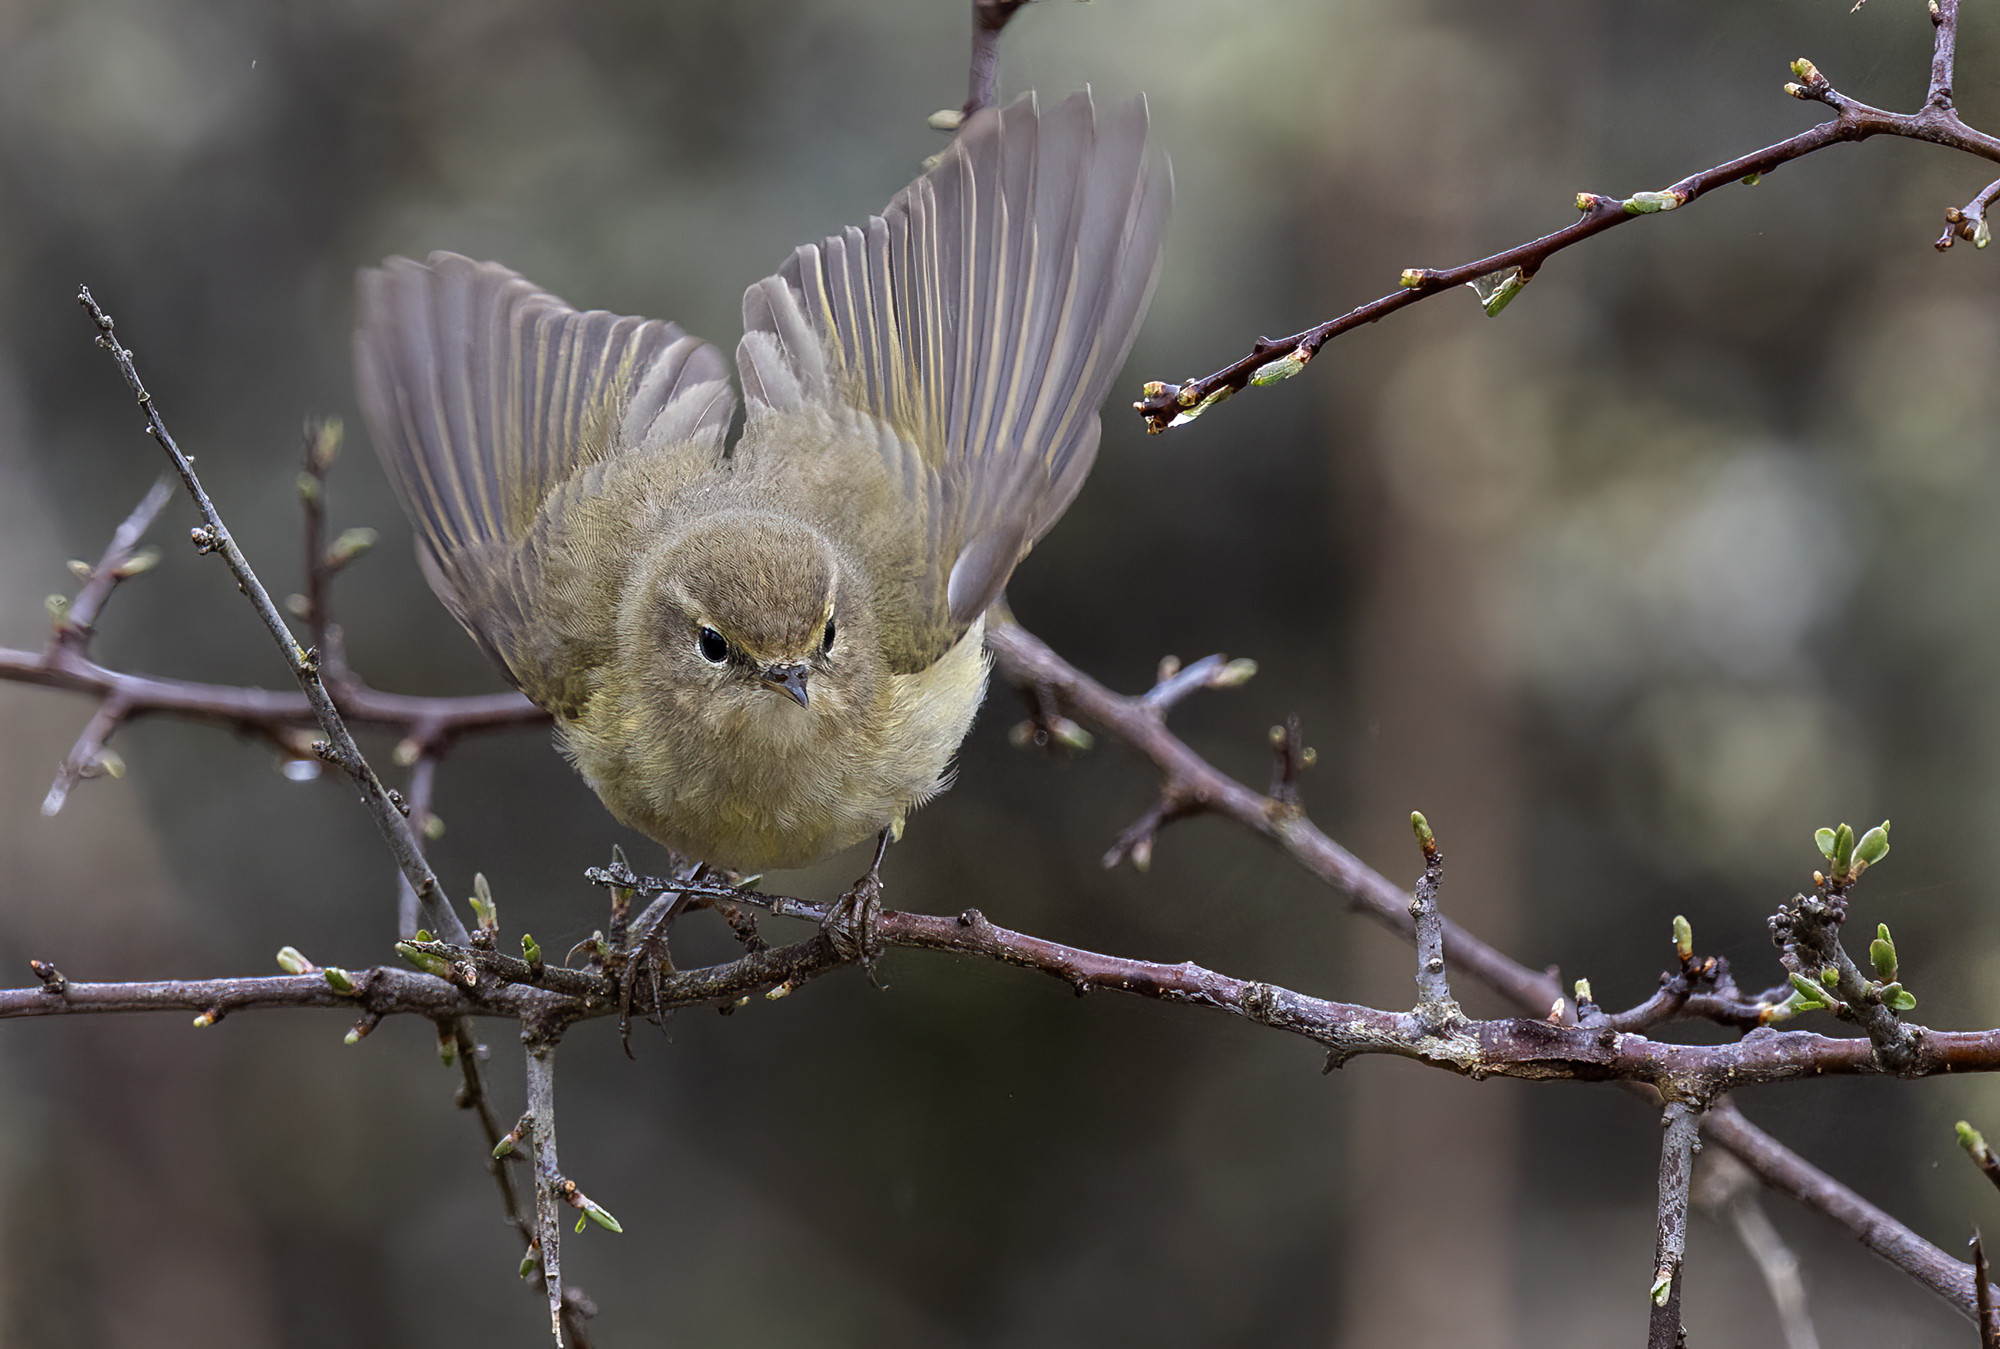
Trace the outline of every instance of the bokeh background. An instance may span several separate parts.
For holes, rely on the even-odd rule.
[[[1082,497],[1011,588],[1022,621],[1111,684],[1143,688],[1163,653],[1254,655],[1256,681],[1188,704],[1175,723],[1223,768],[1263,781],[1266,728],[1297,711],[1319,756],[1307,804],[1331,832],[1390,875],[1415,875],[1407,812],[1425,809],[1451,857],[1446,908],[1506,949],[1629,1006],[1653,988],[1676,912],[1755,989],[1776,976],[1763,920],[1811,871],[1815,826],[1894,818],[1894,856],[1860,891],[1857,921],[1891,923],[1928,1022],[2000,1024],[1991,822],[2000,808],[1991,580],[2000,561],[1996,258],[1929,243],[1992,168],[1908,141],[1839,148],[1559,256],[1498,321],[1447,295],[1334,343],[1305,375],[1154,440],[1119,405],[1146,378],[1182,379],[1392,289],[1401,267],[1454,265],[1563,225],[1577,190],[1629,195],[1794,133],[1825,113],[1779,92],[1801,52],[1856,98],[1906,110],[1921,101],[1931,28],[1911,0],[1658,3],[1048,0],[1007,34],[1004,89],[1146,91],[1180,186],[1165,272]],[[878,209],[942,143],[923,118],[964,98],[966,5],[929,0],[0,0],[0,645],[38,647],[69,557],[93,557],[161,465],[72,296],[92,285],[251,556],[279,594],[299,584],[293,480],[302,419],[346,414],[353,434],[332,488],[335,522],[384,532],[336,595],[355,664],[379,687],[440,694],[500,687],[418,579],[404,528],[354,418],[347,355],[353,269],[392,252],[496,256],[579,304],[671,317],[733,349],[742,290],[794,246]],[[878,988],[852,973],[727,1018],[685,1013],[623,1055],[608,1024],[576,1029],[559,1060],[564,1167],[627,1225],[567,1243],[565,1272],[600,1301],[603,1345],[1595,1345],[1643,1335],[1658,1128],[1611,1089],[1465,1081],[1375,1060],[1324,1078],[1313,1047],[1211,1014],[1098,995],[989,965],[892,952]],[[333,1013],[240,1015],[199,1034],[181,1017],[13,1022],[0,1029],[0,1344],[537,1345],[544,1325],[426,1024],[387,1024],[354,1049]],[[285,780],[267,746],[160,720],[120,732],[127,777],[86,784],[53,821],[36,807],[89,707],[66,694],[0,685],[0,968],[22,983],[31,954],[89,980],[261,972],[283,943],[350,967],[385,959],[394,921],[389,861],[346,791]],[[1057,939],[1393,1006],[1410,1001],[1410,955],[1260,844],[1208,820],[1174,827],[1147,875],[1098,867],[1108,840],[1152,799],[1151,771],[1112,745],[1063,763],[1008,747],[1019,700],[997,689],[964,751],[959,786],[920,814],[890,862],[891,905],[991,917]],[[464,743],[441,769],[436,865],[458,895],[484,870],[508,926],[560,951],[602,921],[581,875],[621,834],[536,731]],[[1997,1203],[1951,1143],[1954,1118],[2000,1127],[2000,1083],[1847,1081],[1765,1089],[1742,1100],[1752,1117],[1952,1249]],[[165,563],[112,601],[97,650],[112,665],[189,678],[281,686],[286,677],[220,568],[179,546],[192,515],[178,502],[159,524]],[[1969,1343],[1969,1326],[1814,1217],[1771,1203],[1803,1258],[1824,1345]],[[1769,1344],[1776,1321],[1731,1235],[1697,1222],[1685,1316],[1697,1344]],[[2000,123],[1993,18],[1969,6],[1956,92],[1974,123]],[[513,1031],[487,1027],[503,1114],[520,1098]],[[859,854],[787,881],[828,896],[862,867]]]

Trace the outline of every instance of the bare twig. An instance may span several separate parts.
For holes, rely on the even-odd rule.
[[[1221,773],[1174,736],[1140,699],[1120,696],[1076,669],[1011,620],[990,626],[986,640],[1004,677],[1018,684],[1039,685],[1059,707],[1109,732],[1153,762],[1174,790],[1207,812],[1223,816],[1281,847],[1309,872],[1347,899],[1350,906],[1407,938],[1413,933],[1406,893],[1332,841],[1300,812],[1277,809],[1270,798]],[[1557,980],[1547,972],[1529,970],[1446,919],[1444,925],[1447,958],[1452,966],[1522,1007],[1546,1011],[1562,993]]]
[[[1698,1142],[1701,1108],[1687,1101],[1669,1100],[1662,1113],[1663,1137],[1659,1174],[1656,1233],[1656,1254],[1647,1349],[1676,1349],[1683,1343],[1680,1313],[1693,1157]]]
[[[1961,1120],[1956,1127],[1959,1144],[1986,1178],[1997,1187],[2000,1187],[2000,1158],[1988,1147],[1982,1133]]]
[[[1919,1236],[1916,1232],[1793,1152],[1749,1121],[1732,1102],[1726,1099],[1711,1108],[1703,1120],[1704,1138],[1720,1145],[1751,1169],[1765,1185],[1824,1215],[1854,1235],[1863,1245],[1917,1280],[1955,1308],[1969,1320],[1975,1317],[1974,1275],[1970,1267]]]
[[[134,396],[146,411],[149,430],[169,458],[204,521],[190,535],[199,551],[219,553],[270,633],[301,686],[329,743],[325,757],[351,776],[418,898],[429,929],[455,941],[467,940],[466,930],[444,897],[409,824],[359,750],[321,678],[315,653],[299,645],[223,522],[189,462],[169,432],[155,400],[143,386],[129,350],[116,341],[114,322],[84,287],[77,296],[99,330],[99,341],[112,355]]]
[[[1958,24],[1959,0],[1932,0],[1929,9],[1936,30],[1927,91],[1924,108],[1945,111],[1952,109],[1956,35]]]
[[[1973,242],[1975,248],[1984,248],[1991,240],[1991,229],[1988,213],[1995,199],[2000,197],[2000,179],[1985,186],[1964,208],[1950,207],[1944,212],[1947,226],[1934,245],[1940,252],[1949,249],[1960,238]]]
[[[476,1112],[487,1149],[486,1163],[498,1189],[506,1218],[522,1237],[525,1258],[535,1266],[536,1287],[546,1289],[539,1276],[539,1247],[534,1215],[524,1209],[508,1163],[519,1158],[517,1153],[505,1158],[495,1155],[502,1138],[508,1136],[494,1112],[480,1064],[483,1047],[478,1044],[472,1019],[461,1017],[449,1023],[463,1080],[456,1104]],[[574,1284],[565,1283],[561,1290],[563,1305],[563,1326],[574,1349],[588,1349],[587,1320],[596,1314],[595,1304]]]
[[[1417,959],[1416,981],[1419,994],[1416,1012],[1434,1033],[1443,1033],[1463,1023],[1463,1014],[1451,995],[1444,953],[1442,919],[1437,903],[1442,877],[1442,855],[1424,815],[1414,812],[1410,820],[1425,861],[1423,871],[1415,885],[1410,906]]]
[[[1751,181],[1791,161],[1836,145],[1886,135],[1921,140],[1993,161],[2000,161],[2000,140],[1965,125],[1951,105],[1950,84],[1958,4],[1939,3],[1930,92],[1924,106],[1914,114],[1897,114],[1868,106],[1836,92],[1807,61],[1794,64],[1803,82],[1785,86],[1795,97],[1825,103],[1836,116],[1792,137],[1691,175],[1661,191],[1639,193],[1624,199],[1585,192],[1575,198],[1582,217],[1570,226],[1480,260],[1447,269],[1410,269],[1403,274],[1399,289],[1332,320],[1280,340],[1259,338],[1248,355],[1209,375],[1179,385],[1151,380],[1133,407],[1153,434],[1180,425],[1250,385],[1274,382],[1298,373],[1331,338],[1386,317],[1413,303],[1478,280],[1518,270],[1514,288],[1529,281],[1553,255],[1613,227],[1644,216],[1674,210],[1728,184]]]
[[[40,662],[53,667],[72,657],[82,660],[95,633],[96,618],[120,581],[150,568],[157,551],[139,552],[139,543],[173,492],[172,479],[162,476],[115,531],[98,563],[82,568],[83,585],[57,616]],[[78,781],[102,771],[117,772],[117,759],[107,753],[107,741],[133,710],[131,702],[114,694],[104,699],[70,751],[44,799],[41,812],[48,817],[59,812]]]
[[[1971,1243],[1976,1295],[1976,1316],[1982,1349],[2000,1349],[2000,1320],[1996,1320],[1994,1291],[1990,1285],[1988,1263],[1986,1259],[1980,1234],[1975,1230]]]
[[[55,656],[0,646],[0,680],[33,684],[126,703],[126,719],[150,713],[168,713],[266,736],[282,743],[280,731],[317,725],[313,705],[304,694],[158,677],[114,671],[67,650]],[[404,731],[427,744],[440,744],[470,731],[546,723],[549,716],[517,693],[439,698],[394,694],[352,684],[340,692],[339,705],[352,724]]]
[[[558,1189],[562,1180],[557,1155],[553,1077],[555,1042],[538,1034],[529,1037],[526,1049],[527,1075],[527,1110],[534,1163],[536,1234],[539,1243],[542,1278],[550,1310],[550,1328],[556,1349],[563,1349],[563,1302],[560,1260],[560,1200]]]
[[[150,554],[141,554],[138,545],[173,493],[172,479],[163,476],[155,483],[125,520],[118,526],[99,561],[87,569],[82,587],[65,607],[52,632],[45,654],[52,659],[63,650],[85,651],[94,632],[97,616],[119,582],[150,567]]]
[[[1698,1207],[1715,1219],[1728,1224],[1764,1279],[1788,1349],[1819,1349],[1797,1255],[1784,1240],[1762,1206],[1758,1179],[1730,1153],[1717,1147],[1703,1153],[1697,1163],[1692,1196]]]

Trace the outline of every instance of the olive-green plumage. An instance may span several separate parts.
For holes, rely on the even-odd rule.
[[[1019,560],[1072,500],[1097,451],[1100,405],[1149,299],[1172,187],[1165,161],[1147,150],[1143,100],[1097,115],[1086,93],[1041,114],[1032,98],[970,118],[940,162],[867,223],[806,247],[746,293],[737,362],[748,406],[741,439],[723,448],[735,405],[721,353],[666,322],[575,310],[500,266],[437,252],[426,265],[399,257],[361,275],[356,357],[359,397],[376,446],[419,533],[425,571],[448,608],[528,696],[553,714],[564,749],[616,817],[690,857],[742,871],[802,866],[890,826],[939,790],[984,692],[983,618]]]

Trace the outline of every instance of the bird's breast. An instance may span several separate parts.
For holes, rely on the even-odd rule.
[[[584,777],[618,819],[686,856],[740,872],[780,870],[808,865],[892,826],[948,784],[950,763],[984,695],[987,671],[981,623],[940,660],[917,674],[883,676],[867,703],[845,700],[822,680],[804,708],[778,691],[758,690],[746,699],[683,702],[669,714],[629,699],[597,699],[564,733],[567,748]]]

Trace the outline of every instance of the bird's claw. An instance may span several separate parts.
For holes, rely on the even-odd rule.
[[[869,973],[871,980],[875,980],[875,965],[881,951],[878,927],[883,909],[881,901],[883,886],[879,871],[890,838],[886,829],[880,838],[870,868],[832,907],[823,922],[823,928],[838,954],[844,961],[861,964]]]

